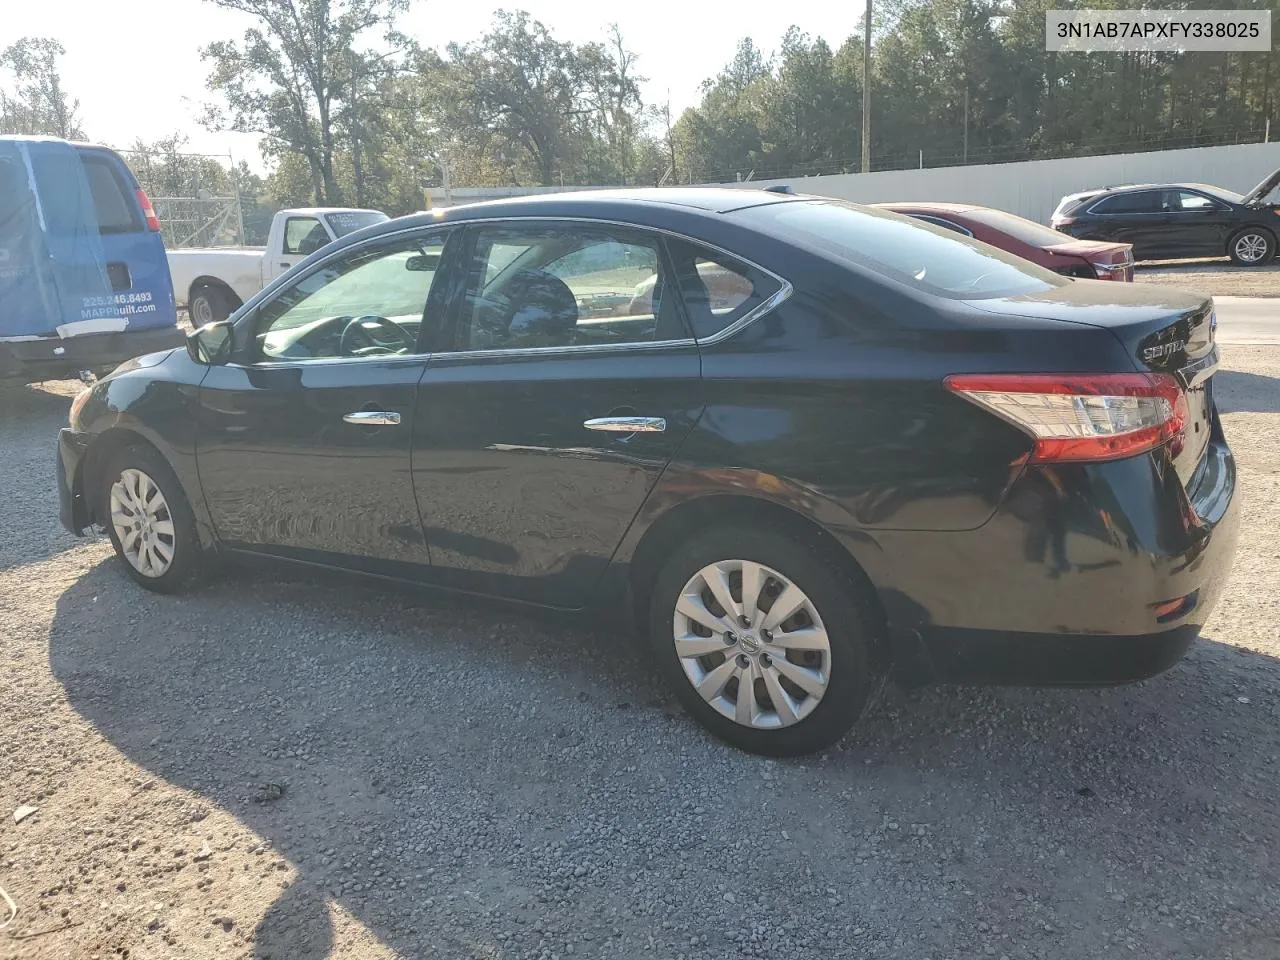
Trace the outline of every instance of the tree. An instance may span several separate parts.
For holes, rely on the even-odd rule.
[[[71,98],[63,88],[57,64],[58,58],[65,55],[65,50],[59,42],[47,38],[27,37],[0,51],[0,69],[11,73],[15,82],[15,90],[8,94],[0,87],[0,133],[55,136],[67,139],[84,139],[84,134],[76,115],[80,102]]]
[[[411,0],[205,0],[220,7],[248,14],[259,22],[246,32],[242,42],[219,41],[202,48],[202,58],[213,63],[207,86],[224,97],[227,110],[210,109],[205,121],[213,127],[267,134],[267,150],[277,158],[292,150],[307,160],[315,202],[340,204],[344,197],[335,172],[336,139],[335,118],[352,95],[353,63],[369,63],[373,54],[355,52],[366,33],[382,28],[385,42],[394,47],[404,39],[394,32],[395,19],[410,6]]]
[[[607,43],[574,44],[557,40],[546,26],[523,12],[498,11],[491,29],[474,44],[449,44],[442,59],[424,63],[419,82],[431,126],[448,161],[454,183],[625,183],[652,178],[653,152],[643,146],[645,118],[635,57],[616,26],[611,28]]]

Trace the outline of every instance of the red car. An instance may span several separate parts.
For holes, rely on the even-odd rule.
[[[1073,239],[1048,227],[997,209],[967,204],[921,202],[917,203],[882,203],[875,206],[912,217],[972,237],[1066,276],[1104,280],[1133,281],[1133,260],[1131,244]]]

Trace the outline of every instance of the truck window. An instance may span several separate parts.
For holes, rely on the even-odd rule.
[[[143,225],[137,213],[135,199],[131,197],[123,178],[109,158],[92,154],[81,154],[81,161],[92,199],[99,231],[103,235],[137,232],[142,231]]]
[[[330,239],[319,220],[313,217],[292,217],[285,222],[284,254],[308,256],[328,244]]]

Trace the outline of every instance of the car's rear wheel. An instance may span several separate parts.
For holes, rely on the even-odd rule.
[[[803,754],[828,746],[842,737],[860,716],[875,683],[869,623],[860,603],[860,586],[812,549],[812,545],[772,529],[757,531],[723,528],[697,535],[676,550],[658,576],[651,603],[650,638],[658,663],[687,711],[719,738],[750,752],[778,756]]]
[[[173,593],[186,589],[197,579],[202,565],[202,552],[191,507],[175,474],[159,454],[146,447],[123,447],[109,456],[100,475],[99,517],[126,572],[141,585],[156,592]]]
[[[1259,265],[1269,262],[1275,254],[1276,246],[1275,237],[1263,228],[1247,228],[1233,236],[1228,247],[1228,252],[1232,260],[1239,265],[1252,266]]]

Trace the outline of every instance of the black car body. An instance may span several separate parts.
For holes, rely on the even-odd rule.
[[[621,613],[671,647],[672,606],[692,555],[757,551],[768,590],[806,581],[831,634],[827,679],[849,678],[836,715],[775,730],[743,729],[723,719],[744,698],[742,680],[700,720],[747,749],[781,753],[815,748],[844,732],[890,659],[906,679],[1065,684],[1119,683],[1147,677],[1175,663],[1197,635],[1226,577],[1235,536],[1235,469],[1211,395],[1217,359],[1211,301],[1170,290],[1069,280],[991,247],[891,213],[815,198],[733,190],[662,190],[566,195],[488,203],[396,220],[333,243],[182,349],[133,361],[80,396],[58,443],[63,523],[74,532],[105,523],[118,547],[135,535],[113,515],[121,477],[140,464],[176,506],[151,527],[172,557],[174,528],[192,532],[178,559],[218,553],[263,556],[569,610]],[[330,300],[282,325],[309,297],[368,271],[361,317]],[[730,572],[721,613],[737,602],[744,623],[783,601],[751,601]],[[175,590],[194,574],[176,562],[158,577],[125,566],[145,586]],[[385,293],[402,272],[428,280],[412,296]],[[722,677],[712,665],[681,661],[690,680]],[[758,652],[768,633],[739,637],[724,629],[724,640]],[[766,691],[768,655],[751,663]]]
[[[1260,265],[1274,258],[1280,227],[1280,209],[1265,200],[1280,182],[1278,170],[1245,195],[1205,184],[1141,184],[1084,191],[1064,197],[1052,216],[1051,225],[1057,230],[1080,239],[1131,243],[1137,260],[1200,258],[1229,256],[1241,265]]]

